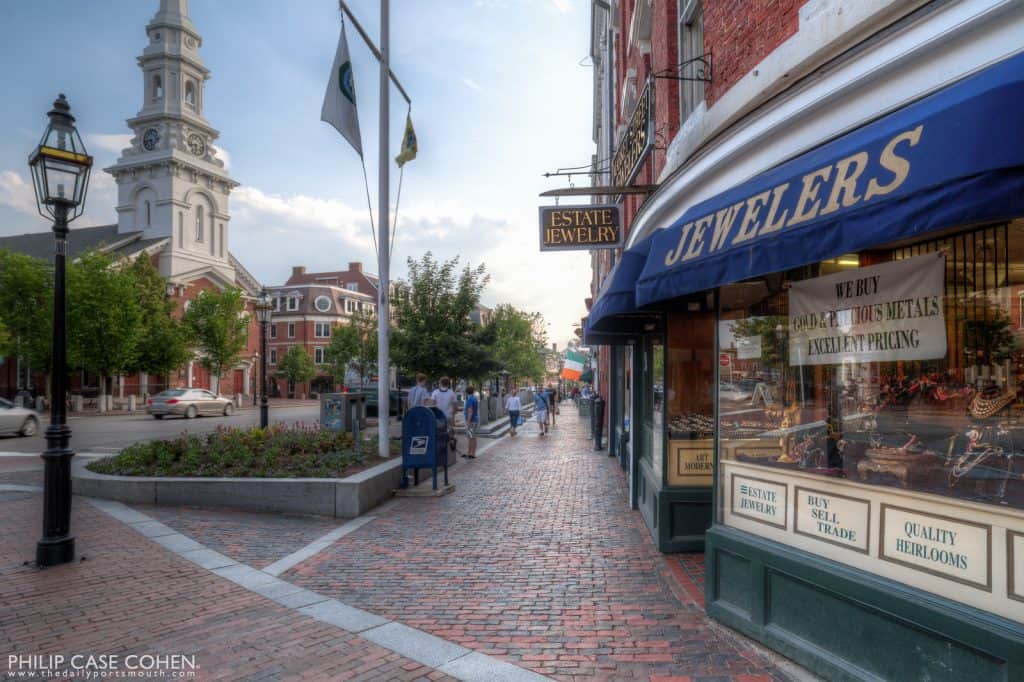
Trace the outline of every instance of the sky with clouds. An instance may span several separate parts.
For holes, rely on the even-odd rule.
[[[404,276],[406,259],[430,250],[442,258],[459,256],[463,263],[485,263],[492,276],[483,303],[508,303],[545,315],[549,338],[563,347],[583,314],[590,278],[587,253],[539,253],[537,220],[538,192],[567,184],[541,177],[545,171],[588,163],[595,147],[591,140],[592,73],[589,65],[589,3],[585,0],[391,0],[391,66],[412,99],[420,155],[405,168],[391,276]],[[296,264],[314,271],[342,269],[352,260],[377,270],[360,159],[334,129],[319,120],[320,108],[338,37],[339,13],[336,0],[190,0],[190,14],[203,39],[201,54],[212,75],[205,89],[205,118],[222,133],[217,145],[240,187],[231,194],[231,250],[262,283],[281,284]],[[146,41],[144,28],[157,10],[159,0],[4,0],[0,5],[0,60],[5,64],[0,143],[0,236],[50,229],[36,212],[26,161],[46,125],[45,114],[58,92],[66,92],[89,151],[97,158],[85,214],[73,227],[115,223],[116,188],[110,176],[97,169],[112,165],[131,136],[125,123],[142,105],[142,75],[135,61]],[[378,71],[369,51],[352,27],[348,29],[373,206],[376,202]],[[348,3],[374,40],[379,34],[379,3],[375,0],[352,0]],[[391,157],[397,154],[406,115],[404,99],[392,88]],[[397,170],[392,163],[392,204],[397,187]]]

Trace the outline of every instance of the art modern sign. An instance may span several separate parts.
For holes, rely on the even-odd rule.
[[[945,357],[947,351],[943,299],[945,276],[945,258],[942,253],[921,256],[793,283],[789,292],[789,357],[792,366],[938,359]]]
[[[620,207],[614,204],[604,205],[553,206],[539,208],[540,228],[540,251],[564,251],[620,248],[623,244],[623,233]]]
[[[612,162],[613,185],[622,186],[631,183],[638,173],[641,165],[653,147],[654,133],[654,91],[652,81],[648,81],[634,108],[629,120],[628,126],[614,155]]]

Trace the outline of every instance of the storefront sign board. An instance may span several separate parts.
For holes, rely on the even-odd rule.
[[[870,543],[870,504],[868,500],[797,486],[795,488],[794,531],[799,534],[868,554]]]
[[[734,339],[737,352],[737,359],[741,360],[752,359],[760,359],[762,356],[762,337],[759,335],[755,336],[738,336]]]
[[[947,348],[943,301],[945,274],[945,258],[943,254],[928,254],[916,257],[793,283],[789,292],[789,346],[790,364],[794,366],[937,359],[945,357]]]
[[[540,251],[568,251],[619,248],[623,245],[623,234],[620,208],[617,204],[597,205],[589,205],[539,207],[540,229]]]
[[[880,517],[880,558],[988,591],[992,588],[992,526],[958,520],[950,517],[923,513],[882,503]]]
[[[784,530],[787,528],[787,486],[762,479],[731,474],[731,514],[780,528]]]
[[[701,439],[697,440],[669,440],[670,459],[668,481],[668,485],[679,486],[711,486],[713,481],[714,444],[712,439]]]
[[[629,120],[628,126],[623,135],[612,161],[613,185],[622,187],[632,182],[653,146],[654,136],[654,101],[653,81],[648,81],[634,108]]]

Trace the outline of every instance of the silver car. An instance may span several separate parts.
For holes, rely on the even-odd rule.
[[[224,416],[229,416],[233,413],[234,407],[230,399],[218,396],[207,390],[194,388],[167,389],[147,400],[146,412],[156,419],[161,419],[167,415],[175,415],[190,419],[201,415]]]
[[[0,398],[0,432],[5,434],[12,433],[21,436],[33,436],[39,431],[39,419],[36,413],[26,408],[18,407],[6,400]]]

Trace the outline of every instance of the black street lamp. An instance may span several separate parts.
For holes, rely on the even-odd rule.
[[[52,219],[55,239],[54,266],[54,295],[51,368],[51,410],[50,423],[45,433],[48,448],[40,455],[44,461],[44,503],[43,536],[37,543],[36,562],[41,567],[71,562],[74,558],[74,538],[70,534],[71,492],[70,466],[74,451],[69,448],[71,432],[66,423],[66,263],[68,224],[83,212],[90,170],[93,160],[88,154],[74,125],[74,118],[64,94],[60,94],[48,115],[50,122],[39,144],[29,159],[38,209],[41,215]]]
[[[267,326],[270,320],[272,308],[269,294],[265,288],[261,292],[255,306],[258,320],[260,325],[260,428],[267,428],[269,419],[266,380],[267,346]]]

